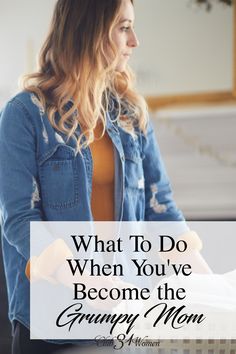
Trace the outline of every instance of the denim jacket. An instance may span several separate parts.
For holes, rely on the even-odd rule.
[[[25,267],[30,255],[29,247],[30,231],[30,221],[87,221],[92,219],[91,205],[90,201],[92,184],[93,164],[90,148],[84,148],[81,152],[76,154],[76,141],[72,137],[68,142],[64,135],[58,132],[52,127],[44,110],[38,99],[33,93],[21,92],[9,101],[1,113],[0,126],[0,201],[2,224],[2,242],[3,254],[7,283],[9,306],[9,317],[12,322],[15,318],[29,328],[29,282],[25,275]],[[146,135],[136,130],[134,134],[129,133],[115,121],[114,113],[112,109],[107,112],[107,123],[106,130],[113,143],[114,149],[115,173],[115,220],[133,221],[137,220],[156,221],[183,220],[183,214],[177,209],[173,199],[170,185],[150,121]],[[79,127],[76,133],[80,134]]]

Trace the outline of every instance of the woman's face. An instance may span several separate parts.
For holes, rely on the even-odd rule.
[[[139,43],[138,42],[137,37],[134,31],[134,9],[132,4],[130,0],[122,0],[122,4],[120,10],[118,21],[112,31],[112,38],[116,47],[117,52],[118,54],[116,71],[122,72],[125,70],[127,63],[132,53],[133,48],[137,47]]]

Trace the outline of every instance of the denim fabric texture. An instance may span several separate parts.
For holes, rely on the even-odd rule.
[[[29,302],[29,282],[25,275],[25,268],[30,255],[30,221],[88,221],[93,219],[90,201],[92,184],[93,164],[91,153],[89,147],[76,154],[76,141],[72,137],[67,142],[67,137],[52,127],[44,110],[36,96],[29,92],[21,92],[8,102],[1,113],[0,124],[0,200],[2,228],[2,243],[4,263],[7,281],[10,321],[17,320],[29,328],[30,309]],[[107,123],[106,130],[112,140],[114,148],[115,174],[115,211],[114,220],[135,221],[143,220],[148,221],[172,221],[183,220],[183,215],[177,208],[173,200],[169,181],[151,123],[149,121],[148,130],[146,136],[135,128],[135,134],[131,134],[122,127],[115,119],[116,110],[112,109],[107,112]],[[80,127],[75,134],[80,135]]]

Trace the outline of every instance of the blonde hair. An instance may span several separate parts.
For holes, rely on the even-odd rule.
[[[77,139],[78,150],[90,144],[94,139],[94,129],[99,119],[102,121],[104,134],[106,122],[106,115],[111,97],[113,95],[118,105],[118,116],[124,111],[128,112],[127,116],[132,117],[135,124],[145,133],[147,118],[147,108],[144,98],[136,92],[134,85],[135,79],[134,75],[128,66],[125,71],[120,73],[115,70],[116,64],[116,49],[111,37],[111,33],[118,18],[122,0],[57,0],[49,32],[39,56],[39,70],[25,77],[23,83],[24,89],[35,93],[43,105],[54,128],[70,137],[74,135],[79,124],[82,129],[82,133]],[[114,59],[107,59],[108,49]],[[60,119],[56,122],[55,118],[57,111],[60,115]],[[72,101],[72,105],[68,108],[68,101]]]

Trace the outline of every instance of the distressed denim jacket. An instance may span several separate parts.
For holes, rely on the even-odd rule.
[[[29,282],[25,275],[25,267],[30,255],[29,241],[30,237],[30,221],[85,221],[92,220],[92,216],[90,199],[91,195],[93,168],[92,156],[89,147],[76,154],[76,142],[72,137],[68,142],[64,135],[55,131],[51,125],[43,108],[35,95],[28,92],[21,92],[7,103],[1,114],[0,125],[0,201],[2,224],[2,242],[3,254],[7,283],[9,306],[9,317],[11,321],[16,319],[29,328]],[[135,135],[128,132],[118,124],[114,122],[114,113],[112,109],[107,114],[107,123],[106,130],[113,143],[114,149],[115,173],[115,220],[133,221],[137,220],[156,221],[183,220],[182,213],[177,209],[173,200],[169,180],[164,167],[153,129],[150,122],[146,136],[137,131]],[[78,127],[77,134],[81,134]]]

